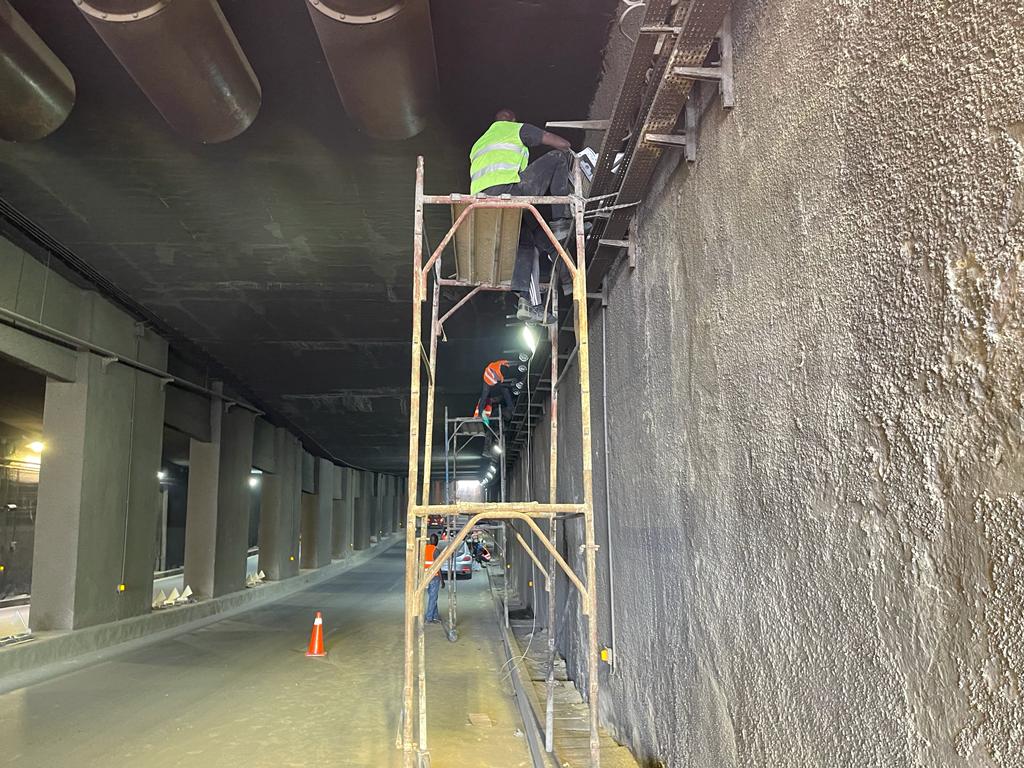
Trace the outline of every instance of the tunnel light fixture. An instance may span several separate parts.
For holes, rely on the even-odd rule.
[[[502,450],[501,446],[495,443],[492,449],[492,450],[495,455],[501,455],[503,451]]]
[[[17,504],[12,503],[8,503],[6,506],[7,509],[12,510],[17,509]]]
[[[159,470],[156,474],[158,481],[162,481],[166,480],[167,476],[167,472],[163,470]]]
[[[260,485],[260,480],[259,476],[255,475],[251,475],[248,480],[249,487],[255,489]]]
[[[538,342],[537,336],[532,328],[528,325],[524,325],[522,331],[523,340],[529,350],[531,355],[535,354]]]
[[[45,448],[45,444],[42,442],[37,440],[29,443],[28,448],[33,452],[37,454],[42,453]]]

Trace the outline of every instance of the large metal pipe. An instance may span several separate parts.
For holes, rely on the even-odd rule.
[[[206,143],[221,142],[237,136],[253,122],[261,104],[261,88],[253,71],[216,0],[74,0],[94,29],[168,123],[183,136]]]
[[[7,141],[32,141],[45,137],[61,126],[70,113],[75,101],[75,85],[71,73],[6,0],[0,0],[0,103],[0,139]]]
[[[341,100],[347,112],[368,135],[378,139],[399,140],[415,136],[425,127],[428,114],[437,102],[438,84],[435,52],[428,0],[307,0],[307,5]]]

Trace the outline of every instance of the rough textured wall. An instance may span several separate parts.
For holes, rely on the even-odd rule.
[[[1024,179],[1024,9],[1009,1],[961,2],[763,0],[739,3],[734,12],[737,109],[727,114],[713,103],[702,119],[696,164],[665,167],[639,218],[639,268],[618,275],[607,309],[611,483],[618,629],[616,674],[602,673],[604,719],[641,758],[671,766],[1024,766],[1024,722],[1019,679],[1024,672],[1024,491],[1022,477],[1022,251]],[[565,427],[578,410],[571,384],[562,399],[562,501],[578,494],[578,437]],[[560,640],[578,674],[582,624],[571,618]],[[600,313],[592,315],[595,401],[600,393]],[[594,461],[599,523],[603,514],[601,456]],[[614,82],[600,91],[593,114],[606,114]],[[602,642],[609,642],[607,590],[603,583]],[[600,449],[600,403],[594,403],[594,436]],[[576,555],[578,534],[570,529],[567,552]]]

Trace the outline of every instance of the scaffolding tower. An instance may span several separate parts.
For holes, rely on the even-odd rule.
[[[477,453],[478,458],[485,455],[496,469],[496,478],[498,482],[498,501],[506,501],[506,478],[504,414],[499,407],[497,427],[493,426],[480,417],[450,417],[447,406],[445,410],[444,479],[444,503],[451,508],[458,502],[458,477],[459,457],[468,449],[476,445],[479,439],[483,444],[483,454]],[[457,583],[456,562],[459,547],[447,547],[443,557],[448,563],[448,574],[452,576],[447,592],[448,601],[448,625],[446,629],[449,640],[454,642],[457,638]],[[454,530],[458,522],[458,514],[450,513],[446,520],[446,530]]]
[[[545,745],[548,752],[553,750],[555,670],[555,603],[556,573],[560,569],[579,594],[582,609],[587,618],[587,698],[589,706],[590,766],[599,767],[596,543],[593,510],[589,358],[583,188],[579,165],[573,165],[574,194],[566,196],[511,196],[425,195],[423,157],[417,159],[414,213],[410,427],[406,545],[403,701],[400,738],[404,768],[422,768],[428,765],[423,598],[427,584],[441,571],[443,558],[424,568],[428,515],[470,517],[447,546],[455,552],[475,525],[483,520],[521,522],[527,526],[547,553],[548,664]],[[521,216],[532,215],[558,254],[548,295],[556,322],[549,327],[551,382],[558,382],[559,372],[556,269],[560,266],[571,276],[580,392],[583,502],[557,502],[558,391],[551,386],[548,502],[502,500],[495,502],[463,502],[457,498],[444,504],[430,504],[437,343],[444,321],[480,291],[508,291],[519,231]],[[585,574],[581,578],[559,553],[556,545],[559,520],[583,517]],[[575,223],[575,260],[566,252],[538,211],[536,205],[570,205]],[[423,259],[424,205],[452,206],[453,224],[425,263]],[[462,249],[456,248],[456,277],[444,278],[439,267],[444,249],[462,232]],[[440,288],[448,285],[472,289],[443,316],[439,317]],[[428,353],[423,341],[422,305],[427,300],[427,279],[434,269]],[[425,428],[421,436],[421,367],[427,367]],[[515,538],[535,562],[541,562],[522,535]],[[420,481],[420,456],[424,469]]]

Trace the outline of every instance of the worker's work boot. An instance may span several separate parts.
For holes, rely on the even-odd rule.
[[[574,221],[570,218],[560,218],[552,221],[549,226],[553,234],[558,241],[564,245],[567,240],[574,230]]]
[[[518,319],[522,320],[528,323],[543,325],[550,325],[554,323],[554,317],[549,313],[545,313],[542,305],[531,306],[525,303],[521,303],[516,315]]]

